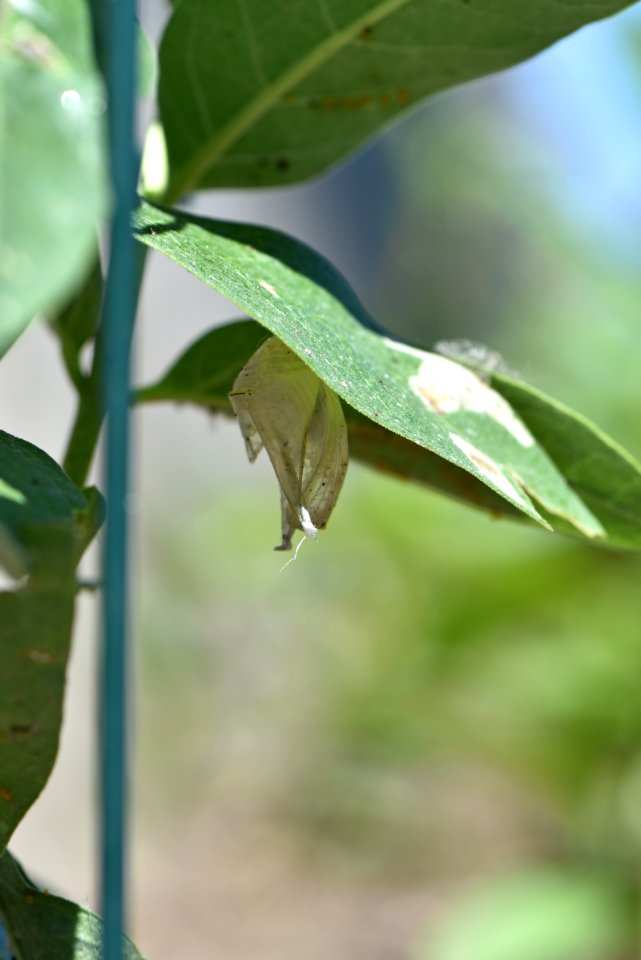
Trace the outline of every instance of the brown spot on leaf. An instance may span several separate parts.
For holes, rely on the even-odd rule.
[[[475,447],[465,439],[451,432],[449,436],[452,441],[458,448],[476,467],[482,475],[497,487],[507,497],[521,504],[525,502],[520,492],[514,485],[495,461],[489,455]]]
[[[8,803],[12,802],[13,798],[10,792],[5,787],[0,787],[0,799]]]
[[[372,97],[367,94],[363,94],[355,96],[325,97],[322,102],[322,108],[329,110],[351,110],[360,109],[369,106],[372,101]]]
[[[409,92],[405,89],[400,89],[396,91],[396,99],[400,105],[408,105],[411,99]]]
[[[10,733],[14,736],[26,735],[34,731],[34,724],[11,724],[9,728]]]
[[[372,35],[373,31],[373,27],[370,25],[365,25],[361,31],[360,36],[361,40],[366,41],[370,39]]]

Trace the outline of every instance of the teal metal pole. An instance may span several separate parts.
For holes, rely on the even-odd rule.
[[[103,561],[104,582],[101,681],[101,845],[102,849],[101,908],[104,921],[103,960],[123,960],[123,934],[126,924],[127,704],[128,646],[128,521],[126,503],[129,484],[129,383],[131,342],[136,306],[136,260],[131,229],[131,215],[135,200],[138,165],[135,135],[136,43],[135,0],[108,0],[106,13],[107,39],[107,69],[109,154],[113,209],[103,325],[103,392],[106,427],[104,474],[107,514]]]

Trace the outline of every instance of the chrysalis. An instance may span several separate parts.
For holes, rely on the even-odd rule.
[[[318,529],[325,526],[336,502],[346,473],[348,459],[347,430],[340,400],[291,350],[275,337],[271,337],[258,348],[236,378],[229,399],[237,416],[249,458],[253,462],[264,445],[270,458],[281,490],[282,542],[276,549],[287,550],[291,548],[291,538],[296,529],[302,530],[306,537],[316,537]]]

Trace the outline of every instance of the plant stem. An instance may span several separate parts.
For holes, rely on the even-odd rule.
[[[72,377],[78,393],[78,404],[75,417],[63,462],[63,469],[78,486],[84,486],[94,456],[104,416],[101,388],[102,353],[102,328],[97,334],[91,373],[80,381]],[[147,251],[146,246],[140,245],[138,249],[134,294],[136,305],[139,297]]]
[[[97,382],[92,376],[85,390],[79,394],[76,414],[63,463],[63,469],[76,484],[81,487],[85,484],[97,443],[103,418]]]

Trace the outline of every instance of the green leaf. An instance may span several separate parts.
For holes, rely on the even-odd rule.
[[[429,482],[444,469],[436,486],[475,502],[480,483],[459,482],[463,472],[493,490],[495,502],[500,496],[515,510],[549,527],[550,521],[585,536],[608,539],[603,524],[567,482],[542,443],[537,443],[509,405],[473,374],[457,363],[391,341],[368,329],[373,323],[343,279],[325,260],[297,241],[268,229],[195,217],[143,203],[136,217],[136,233],[141,241],[169,256],[225,296],[286,343],[359,417],[348,413],[352,453],[380,466]],[[209,357],[195,353],[184,359],[172,376],[185,387],[191,369],[231,369],[230,358],[213,350]],[[431,458],[420,450],[421,466],[409,451],[414,443],[435,455]],[[613,528],[612,544],[635,538]],[[635,490],[641,483],[641,474],[635,470]],[[389,442],[390,434],[405,438]],[[598,446],[603,438],[592,432]]]
[[[540,870],[521,873],[491,881],[485,887],[469,896],[457,909],[445,929],[416,954],[418,960],[468,960],[472,944],[474,960],[572,960],[618,956],[624,950],[632,932],[623,892],[605,878],[557,870]]]
[[[61,723],[66,668],[72,627],[75,587],[72,578],[47,580],[44,574],[33,576],[27,585],[18,590],[0,593],[0,652],[2,667],[0,674],[0,850],[4,849],[15,829],[46,783],[55,760]]]
[[[137,402],[160,402],[164,401],[193,403],[215,412],[234,416],[228,396],[238,372],[268,335],[264,327],[253,321],[241,320],[213,329],[193,343],[157,383],[137,390],[135,397]]]
[[[502,375],[492,377],[493,386],[504,396],[548,453],[574,490],[606,530],[609,541],[614,545],[641,550],[641,465],[627,452],[585,418],[532,387]]]
[[[78,559],[100,524],[103,503],[95,490],[80,491],[51,459],[32,445],[0,431],[0,563],[19,581],[14,589],[0,593],[0,815],[0,850],[4,849],[12,833],[45,784],[55,760],[62,713],[66,665],[69,651],[76,586],[74,574]]]
[[[15,859],[6,851],[0,858],[0,946],[3,925],[16,960],[102,960],[102,920],[89,910],[62,898],[41,890],[31,882]],[[128,937],[123,937],[123,960],[141,960],[142,956]]]
[[[20,555],[20,571],[13,571],[0,547],[0,566],[4,566],[14,576],[44,572],[50,577],[55,573],[56,578],[66,578],[72,574],[82,553],[100,525],[102,518],[102,499],[95,489],[80,490],[51,458],[37,447],[0,430],[0,528],[4,542],[13,544],[16,552]]]
[[[439,0],[332,0],[316,4],[276,0],[266,6],[263,0],[183,0],[175,8],[164,35],[160,52],[159,104],[166,133],[171,171],[168,199],[173,200],[196,188],[285,184],[308,178],[332,166],[402,111],[435,92],[505,68],[526,59],[585,24],[623,9],[628,0],[569,3],[535,0],[519,5],[510,0],[444,3]]]
[[[232,417],[233,413],[228,394],[239,371],[268,335],[264,327],[253,321],[247,320],[232,323],[213,329],[194,342],[158,382],[136,391],[135,398],[137,403],[169,402],[194,404],[212,412]],[[372,421],[351,407],[343,405],[348,431],[350,457],[382,471],[423,483],[453,497],[491,511],[516,518],[521,514],[505,500],[465,471]]]
[[[60,303],[78,282],[96,248],[96,221],[104,209],[105,194],[101,152],[101,115],[104,110],[104,96],[91,59],[91,45],[86,5],[80,0],[41,0],[37,3],[11,3],[0,20],[0,177],[2,184],[2,206],[0,222],[0,357],[11,345],[36,312]]]

